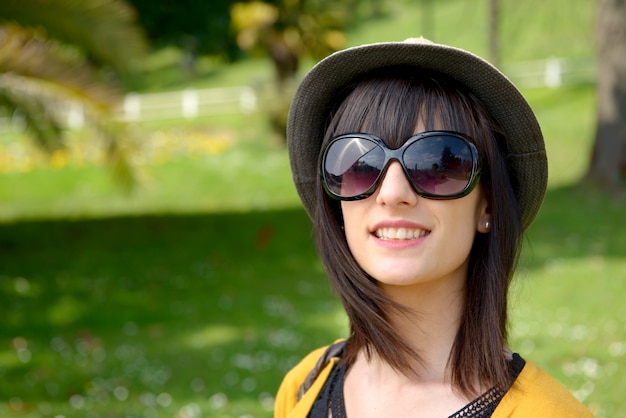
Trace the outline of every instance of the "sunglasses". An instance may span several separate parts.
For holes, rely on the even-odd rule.
[[[481,168],[477,149],[467,136],[459,133],[446,131],[430,131],[417,134],[411,137],[399,149],[389,149],[380,138],[370,134],[362,133],[345,134],[335,137],[324,147],[321,157],[321,174],[325,190],[333,198],[340,200],[357,200],[364,199],[372,195],[378,187],[386,169],[392,160],[399,161],[408,180],[418,195],[430,199],[455,199],[468,195],[473,189],[479,180]]]

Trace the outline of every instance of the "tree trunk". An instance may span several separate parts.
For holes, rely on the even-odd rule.
[[[598,110],[595,142],[589,168],[585,178],[586,183],[614,192],[623,191],[626,183],[626,29],[626,0],[599,0],[599,4],[597,20],[597,30],[599,55],[598,66]]]
[[[421,0],[422,8],[422,31],[421,35],[430,40],[432,40],[435,38],[434,31],[434,19],[433,0]]]
[[[489,17],[488,15],[489,29],[488,37],[489,45],[489,59],[492,64],[497,67],[499,64],[498,36],[499,16],[499,7],[498,0],[489,0]]]
[[[300,58],[297,53],[288,44],[285,39],[285,35],[271,30],[266,36],[265,41],[271,57],[275,72],[276,80],[279,89],[284,88],[287,84],[295,79],[298,70]]]

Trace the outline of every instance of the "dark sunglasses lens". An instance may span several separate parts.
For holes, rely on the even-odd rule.
[[[384,163],[385,157],[384,150],[371,141],[363,138],[353,137],[345,137],[333,142],[326,151],[323,169],[324,180],[328,189],[336,195],[347,198],[360,195],[367,191],[375,182],[380,173]]]
[[[459,194],[468,186],[473,171],[473,155],[470,146],[461,138],[445,135],[438,135],[421,139],[410,145],[405,151],[403,157],[404,163],[413,182],[421,189],[430,194],[443,197]]]

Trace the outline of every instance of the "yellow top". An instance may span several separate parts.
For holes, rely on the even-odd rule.
[[[526,360],[526,364],[511,387],[504,396],[493,414],[491,418],[504,418],[508,417],[523,418],[549,417],[554,418],[592,418],[590,411],[577,400],[560,384],[534,363]],[[322,347],[310,353],[286,375],[277,393],[274,414],[274,418],[306,418],[338,359],[334,358],[322,369],[318,377],[300,401],[297,400],[297,393],[301,384],[323,354],[327,347]]]

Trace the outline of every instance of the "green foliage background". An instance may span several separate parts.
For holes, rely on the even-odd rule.
[[[128,196],[115,187],[104,167],[85,157],[37,159],[20,132],[6,131],[0,137],[0,295],[0,416],[19,417],[270,417],[274,393],[283,375],[308,351],[345,335],[346,325],[342,310],[329,288],[311,244],[309,223],[291,183],[286,150],[277,144],[263,114],[218,116],[192,122],[176,121],[135,125],[139,146],[134,158],[140,185]],[[550,163],[550,185],[543,209],[528,234],[512,297],[511,345],[514,350],[543,367],[581,399],[599,417],[626,417],[626,332],[623,296],[626,292],[626,227],[623,201],[578,189],[575,184],[585,170],[593,137],[595,92],[593,83],[554,88],[523,89],[544,128]],[[593,57],[593,9],[591,1],[502,1],[501,56],[504,69],[519,61],[551,57]],[[348,43],[405,39],[429,27],[431,39],[461,46],[486,56],[486,1],[437,1],[428,27],[424,25],[422,2],[398,2],[380,7],[387,12],[356,22],[347,35]],[[154,52],[143,75],[126,81],[134,90],[143,91],[261,83],[272,77],[267,61],[247,61],[229,67],[207,57],[199,63],[198,79],[189,80],[179,74],[177,49]],[[80,131],[70,137],[77,146],[84,140]]]

